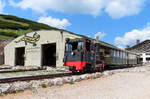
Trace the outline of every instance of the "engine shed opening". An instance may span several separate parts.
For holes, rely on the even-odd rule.
[[[53,44],[43,44],[42,47],[42,66],[49,66],[56,67],[56,43],[51,43]]]
[[[16,57],[15,55],[15,65],[18,66],[16,65],[23,66],[24,66],[25,58],[24,54],[25,56],[25,47],[18,47],[20,48],[16,48],[15,51],[16,55],[15,53]]]

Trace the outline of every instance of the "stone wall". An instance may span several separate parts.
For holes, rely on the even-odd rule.
[[[8,43],[12,41],[13,40],[10,40],[0,39],[0,65],[4,64],[4,48]]]

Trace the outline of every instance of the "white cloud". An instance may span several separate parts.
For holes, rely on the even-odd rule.
[[[49,10],[53,10],[57,12],[67,13],[71,13],[76,14],[76,13],[85,14],[89,14],[95,16],[96,16],[102,13],[100,12],[105,12],[109,14],[112,18],[120,18],[126,16],[135,15],[139,13],[140,12],[145,0],[22,0],[18,2],[14,2],[13,0],[9,0],[11,5],[17,7],[19,7],[23,9],[27,9],[29,8],[35,11],[40,13],[44,13]]]
[[[10,1],[10,3],[11,5],[21,7],[22,9],[26,9],[30,8],[35,11],[42,13],[47,11],[48,10],[53,10],[58,12],[69,13],[77,13],[90,14],[95,16],[98,15],[101,9],[102,7],[103,9],[104,4],[102,3],[106,3],[102,0],[21,0],[21,1],[16,3],[11,0]]]
[[[69,21],[66,19],[65,18],[61,20],[56,18],[52,18],[51,16],[47,17],[40,17],[38,20],[38,22],[50,25],[51,26],[56,27],[61,29],[65,29],[66,27],[71,25]]]
[[[129,16],[138,14],[141,10],[142,5],[143,7],[144,1],[145,0],[111,0],[107,5],[105,10],[109,15],[110,16],[113,18],[117,19],[122,17],[125,16]]]
[[[103,32],[97,32],[94,36],[95,39],[97,39],[97,36],[99,40],[103,38],[105,38],[103,37],[107,34]]]
[[[0,0],[0,13],[3,13],[3,9],[5,6],[5,4],[3,0]]]
[[[143,41],[147,39],[150,39],[150,25],[148,24],[145,28],[141,29],[134,29],[129,32],[126,32],[124,36],[122,37],[116,37],[115,40],[115,44],[119,45],[120,46],[124,46],[129,45],[135,43],[138,38],[140,41]]]

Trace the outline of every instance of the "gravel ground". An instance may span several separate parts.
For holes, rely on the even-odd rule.
[[[47,88],[37,89],[39,90],[33,91],[27,90],[23,92],[15,94],[9,94],[5,96],[0,97],[0,99],[149,99],[150,97],[150,72],[148,71],[146,72],[133,72],[119,73],[109,76],[102,77],[97,79],[83,80],[85,81],[78,82],[74,84],[66,84],[62,86],[58,86]]]

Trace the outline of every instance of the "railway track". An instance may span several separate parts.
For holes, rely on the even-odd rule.
[[[51,74],[41,75],[27,76],[18,77],[4,78],[0,78],[0,83],[7,83],[20,81],[24,81],[37,80],[45,79],[52,78],[61,77],[70,76],[74,74],[72,73],[60,73],[56,74]],[[110,67],[104,70],[110,70],[119,69],[130,68],[135,67],[139,67],[137,66],[133,66],[131,67],[120,67],[122,68],[114,67]]]
[[[57,73],[59,74],[54,74],[40,75],[31,76],[17,77],[5,78],[1,78],[0,81],[0,83],[7,83],[20,81],[24,81],[37,80],[46,79],[50,78],[63,77],[72,75],[72,73]]]

